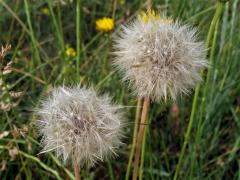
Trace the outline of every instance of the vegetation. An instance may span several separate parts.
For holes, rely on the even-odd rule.
[[[118,150],[118,157],[110,159],[106,162],[98,162],[94,168],[84,167],[81,171],[81,179],[124,179],[128,168],[128,160],[131,148],[137,99],[128,87],[126,83],[122,83],[122,74],[112,66],[113,57],[112,38],[120,29],[121,25],[130,22],[137,14],[148,9],[150,1],[136,0],[129,1],[123,0],[104,1],[92,0],[60,1],[46,0],[0,0],[0,45],[6,48],[6,52],[2,50],[0,58],[0,179],[74,179],[72,163],[65,163],[60,160],[51,152],[39,154],[43,147],[39,144],[40,138],[35,126],[37,118],[34,108],[39,107],[40,100],[50,93],[53,87],[61,85],[68,86],[78,84],[95,87],[101,93],[107,93],[111,95],[116,103],[123,105],[128,121],[128,125],[125,129],[124,145]],[[238,14],[240,7],[239,0],[223,1],[214,0],[210,1],[202,0],[195,1],[183,0],[152,0],[151,8],[181,22],[192,25],[198,29],[199,39],[204,41],[207,49],[207,58],[211,67],[202,72],[203,81],[187,96],[179,96],[175,102],[171,100],[151,104],[146,132],[143,138],[142,155],[140,170],[140,179],[198,179],[217,179],[240,179],[240,60],[240,38],[239,34],[240,24],[240,18]],[[107,16],[115,21],[114,29],[110,31],[112,24],[102,32],[96,27],[96,21]],[[11,49],[5,45],[11,44]]]

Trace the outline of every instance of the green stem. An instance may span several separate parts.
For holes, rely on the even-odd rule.
[[[195,115],[197,107],[197,103],[200,89],[201,83],[202,82],[199,82],[195,90],[194,98],[193,102],[192,107],[190,118],[187,129],[187,133],[186,131],[184,142],[183,145],[181,149],[180,155],[177,166],[174,176],[174,180],[176,180],[178,179],[178,175],[182,165],[182,162],[183,158],[186,148],[191,132],[192,127]],[[211,23],[208,34],[206,43],[206,47],[209,47],[209,44],[211,39],[214,32],[215,26],[219,18],[220,18],[223,7],[223,3],[219,3],[217,6],[215,13],[215,14]],[[201,74],[203,75],[203,70]]]
[[[81,23],[80,18],[80,9],[81,1],[79,0],[77,0],[76,11],[77,16],[76,17],[76,30],[77,46],[77,50],[76,65],[77,80],[79,81],[80,79],[80,49],[81,35],[80,26],[81,28],[80,21]]]
[[[199,94],[200,87],[200,83],[199,82],[195,90],[193,103],[192,106],[191,114],[190,119],[187,130],[184,141],[183,146],[182,146],[180,155],[177,166],[174,176],[174,180],[177,180],[178,175],[181,167],[182,163],[183,156],[185,152],[187,143],[189,138],[192,127],[195,114],[197,105],[197,102]]]
[[[134,127],[133,140],[130,152],[128,163],[127,170],[125,178],[125,180],[129,180],[129,178],[131,170],[133,158],[135,150],[137,138],[138,131],[139,125],[139,119],[141,111],[142,102],[142,98],[140,97],[139,96],[137,103],[136,112],[135,114]]]
[[[41,65],[41,61],[39,53],[37,46],[37,44],[34,34],[32,25],[30,15],[29,9],[29,5],[28,0],[24,0],[25,11],[27,18],[27,22],[29,27],[30,35],[34,50],[34,55],[39,64],[40,65]],[[42,76],[45,81],[46,79],[45,74],[43,70],[43,68],[41,68],[40,71]]]
[[[30,37],[31,39],[31,33],[28,28],[27,28],[23,22],[17,15],[14,10],[13,10],[9,7],[7,3],[6,3],[2,0],[0,0],[0,4],[4,7],[19,24],[23,29]],[[43,57],[46,61],[46,62],[50,63],[50,59],[44,50],[39,43],[39,42],[36,41],[37,46],[44,57]]]
[[[206,83],[205,84],[203,94],[202,100],[200,106],[200,114],[198,124],[196,136],[197,140],[200,138],[201,134],[201,127],[203,119],[204,106],[207,95],[209,88],[208,89],[209,85],[209,82],[211,78],[213,69],[213,67],[211,68],[209,68],[207,75]],[[212,43],[212,47],[211,49],[209,61],[212,66],[213,64],[213,58],[216,46],[217,33],[219,24],[219,20],[218,18],[216,25],[215,31]]]
[[[61,51],[60,55],[61,54],[63,57],[65,61],[65,57],[64,48],[65,50],[64,46],[64,42],[63,37],[61,33],[61,29],[58,23],[57,24],[57,20],[52,7],[51,2],[50,0],[47,0],[48,5],[50,12],[53,22],[56,32],[56,34],[60,47]]]
[[[213,10],[216,9],[216,4],[214,5],[209,7],[195,14],[188,19],[187,18],[187,22],[189,22],[195,19],[200,16],[205,14],[208,13],[208,12]]]
[[[20,157],[21,164],[22,162],[22,167],[26,175],[26,179],[28,180],[31,179],[30,176],[30,174],[26,167],[27,167],[26,164],[27,160],[24,161],[22,156],[20,153],[19,157]],[[5,112],[5,113],[9,127],[10,127],[10,128],[12,132],[14,128],[10,119],[9,118],[8,114]],[[18,143],[15,141],[15,145],[19,151],[19,148],[20,150]],[[9,92],[8,89],[6,89],[8,98],[10,98]],[[10,140],[15,140],[16,140],[15,136],[13,139]]]
[[[7,41],[7,44],[10,44],[12,32],[16,29],[14,29],[14,24],[15,20],[13,19],[12,18],[10,25],[10,27],[8,31],[7,38],[6,37]],[[19,1],[16,1],[16,4],[14,8],[14,12],[17,12],[19,7]]]
[[[109,176],[110,180],[114,180],[114,175],[111,163],[110,161],[107,161],[107,166],[109,174]]]
[[[57,18],[59,26],[59,31],[63,41],[64,43],[64,39],[63,36],[64,38],[63,27],[61,17],[62,17],[61,12],[61,8],[59,3],[57,3]]]
[[[146,140],[146,136],[148,127],[144,129],[143,139],[142,146],[141,158],[140,163],[139,178],[139,180],[142,180],[143,174],[143,168],[144,164],[145,154]]]
[[[36,157],[26,153],[20,150],[19,149],[19,154],[21,154],[27,158],[32,160],[39,164],[39,165],[47,171],[51,172],[56,178],[57,179],[61,180],[62,178],[60,177],[58,172],[45,164],[39,159]]]
[[[63,168],[63,169],[68,176],[71,180],[74,180],[74,175],[64,166],[63,162],[62,162],[56,157],[54,156],[56,155],[52,155],[54,154],[50,152],[48,153],[49,155],[57,165],[58,166],[62,168]],[[27,136],[26,138],[33,143],[38,146],[41,146],[41,144],[36,140],[32,137],[31,136]],[[25,140],[24,142],[26,142]]]

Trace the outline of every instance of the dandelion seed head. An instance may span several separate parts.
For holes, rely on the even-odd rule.
[[[96,92],[92,89],[81,88],[76,86],[71,88],[60,87],[54,89],[48,99],[42,102],[41,108],[37,111],[40,118],[38,125],[39,130],[42,136],[42,143],[44,147],[43,152],[55,151],[57,156],[62,158],[64,161],[71,159],[78,162],[81,166],[86,165],[93,166],[98,161],[104,161],[108,156],[116,154],[115,151],[122,143],[121,143],[123,123],[123,115],[119,107],[111,103],[111,99],[108,95],[101,96],[97,96]]]
[[[182,25],[178,22],[173,22],[173,20],[165,17],[161,17],[153,12],[151,11],[147,14],[142,14],[132,22],[122,27],[121,32],[114,39],[114,53],[115,57],[114,64],[125,74],[123,79],[128,81],[130,86],[134,89],[136,94],[141,97],[148,96],[153,100],[159,101],[161,99],[169,97],[175,100],[177,95],[182,93],[185,94],[189,93],[189,90],[194,87],[199,80],[201,80],[200,73],[201,69],[207,66],[207,62],[205,59],[205,49],[203,43],[197,41],[196,30],[186,25]]]

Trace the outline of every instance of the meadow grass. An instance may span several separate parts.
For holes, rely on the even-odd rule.
[[[64,163],[55,157],[54,153],[38,154],[42,148],[39,142],[40,138],[34,124],[37,118],[34,113],[34,108],[38,106],[39,102],[54,86],[79,84],[96,87],[100,92],[106,92],[113,96],[116,102],[123,105],[128,119],[128,125],[126,129],[125,146],[120,148],[118,157],[114,159],[110,158],[106,163],[99,163],[93,168],[84,167],[81,171],[81,179],[125,179],[127,170],[130,152],[134,127],[134,122],[137,100],[125,83],[121,81],[121,74],[111,65],[112,57],[112,37],[119,31],[121,24],[129,22],[141,11],[148,9],[150,1],[136,0],[131,1],[117,0],[109,1],[81,0],[63,5],[58,4],[53,5],[51,0],[41,0],[37,1],[27,0],[0,0],[0,45],[11,44],[12,48],[1,63],[1,70],[12,59],[11,73],[4,75],[0,73],[1,83],[0,103],[16,105],[7,110],[0,109],[0,179],[74,179],[73,169],[70,163]],[[240,119],[240,48],[240,38],[239,34],[240,20],[238,13],[240,9],[239,0],[232,0],[226,3],[215,0],[210,1],[168,0],[156,1],[152,0],[152,8],[168,15],[182,22],[190,24],[198,28],[199,39],[204,40],[207,48],[206,56],[210,64],[210,68],[202,72],[203,80],[189,96],[180,96],[175,103],[171,101],[151,104],[148,125],[144,133],[142,151],[142,159],[140,167],[140,179],[200,179],[217,179],[240,179]],[[105,33],[97,32],[95,28],[96,19],[103,17],[112,17],[115,21],[115,31]],[[76,50],[76,56],[72,57],[67,56],[65,52],[68,46]],[[22,96],[14,97],[11,92],[22,92]]]

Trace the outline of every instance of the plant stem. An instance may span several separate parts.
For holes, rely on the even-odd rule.
[[[182,163],[183,155],[184,155],[190,134],[192,128],[193,122],[194,119],[197,106],[197,104],[199,93],[200,88],[201,84],[199,82],[195,90],[194,98],[192,106],[191,114],[189,122],[187,129],[187,130],[184,141],[183,146],[182,146],[180,155],[177,166],[174,176],[174,180],[178,180],[177,179]]]
[[[80,4],[81,6],[80,2],[81,4],[80,0],[77,0],[76,8],[76,12],[77,16],[76,17],[76,30],[77,46],[77,50],[76,65],[76,69],[77,77],[76,75],[78,82],[80,79],[80,66],[79,68],[80,64],[80,45],[81,39],[80,24]]]
[[[26,12],[28,26],[29,26],[30,35],[34,51],[34,56],[36,59],[39,65],[41,65],[41,61],[39,52],[37,46],[37,41],[36,41],[32,25],[30,15],[29,9],[29,5],[28,0],[24,0],[25,14]],[[40,70],[42,76],[45,81],[46,79],[46,77],[44,72],[42,68]]]
[[[112,19],[115,19],[115,17],[117,6],[117,0],[114,0],[113,2],[113,6]]]
[[[142,150],[141,156],[140,167],[139,176],[139,180],[142,180],[143,172],[143,168],[145,156],[145,152],[146,142],[146,136],[148,128],[145,128],[144,131],[143,137],[142,148],[141,146]]]
[[[74,170],[75,180],[80,180],[80,168],[77,162],[75,160],[74,165]]]
[[[142,114],[141,118],[141,122],[138,134],[138,140],[136,145],[136,149],[134,161],[134,167],[133,176],[133,180],[137,180],[137,179],[139,172],[139,164],[141,151],[142,143],[144,132],[145,129],[147,124],[149,108],[150,104],[150,100],[149,97],[145,97],[144,100]]]
[[[125,180],[128,180],[129,178],[132,165],[133,157],[135,149],[137,138],[139,123],[139,119],[141,111],[142,102],[142,98],[140,97],[139,96],[137,103],[136,111],[135,115],[134,126],[134,131],[132,144],[130,154],[127,168],[127,172],[125,178]]]
[[[147,9],[148,7],[147,11],[148,9],[150,12],[152,4],[152,0],[147,0]]]
[[[197,107],[197,103],[200,89],[201,83],[202,82],[199,82],[195,90],[194,98],[193,102],[192,107],[190,118],[188,125],[186,135],[185,133],[185,137],[183,145],[181,149],[180,155],[177,166],[174,176],[174,180],[177,180],[180,169],[182,165],[182,162],[183,158],[190,135],[194,119]],[[222,3],[219,3],[216,9],[216,11],[210,26],[208,34],[206,43],[206,47],[208,47],[210,43],[210,41],[214,32],[214,28],[218,19],[220,18],[221,13],[219,13],[219,11],[221,12],[223,5]],[[201,74],[203,75],[203,70]]]
[[[50,12],[53,22],[56,32],[56,35],[60,46],[61,52],[60,54],[62,55],[64,60],[66,59],[65,56],[65,55],[64,48],[65,50],[64,44],[64,40],[61,32],[61,28],[59,24],[58,22],[57,24],[57,19],[54,13],[51,2],[50,0],[47,0],[48,5]]]
[[[58,172],[45,164],[38,158],[34,156],[22,151],[18,149],[18,154],[21,155],[22,155],[27,158],[33,160],[31,161],[35,161],[37,163],[43,168],[47,171],[52,173],[56,178],[56,179],[61,180],[63,179],[59,176]],[[0,149],[4,149],[9,150],[11,149],[7,146],[4,146],[0,145]]]
[[[215,51],[216,46],[217,30],[219,23],[219,19],[222,13],[223,8],[223,4],[221,2],[217,8],[215,15],[213,19],[211,36],[214,34],[213,41],[212,39],[212,44],[209,61],[212,66],[213,64],[212,65],[213,60],[213,56]],[[206,99],[207,94],[209,89],[208,90],[209,85],[209,83],[212,73],[212,71],[214,67],[210,68],[208,70],[205,86],[204,87],[202,100],[200,106],[200,113],[198,125],[197,132],[197,139],[201,136],[200,125],[202,124],[203,118],[204,106]],[[208,46],[210,43],[210,39],[208,39]],[[215,28],[216,30],[215,34],[214,35]]]
[[[110,161],[107,161],[107,167],[109,175],[109,178],[110,180],[114,180],[114,175],[111,163]]]

